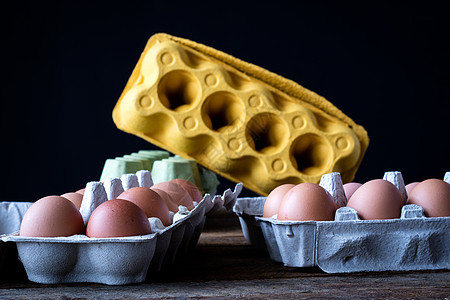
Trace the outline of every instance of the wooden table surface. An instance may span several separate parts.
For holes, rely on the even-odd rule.
[[[450,271],[394,272],[346,274],[333,275],[325,273],[317,268],[289,268],[270,260],[268,254],[255,250],[244,238],[236,216],[232,213],[222,213],[207,218],[207,222],[196,249],[185,258],[176,262],[172,268],[153,274],[143,283],[123,286],[111,286],[100,284],[67,284],[45,285],[29,282],[24,274],[20,273],[8,278],[3,278],[0,284],[0,299],[12,299],[16,298],[27,299],[126,299],[197,298],[207,299],[212,298],[263,298],[286,299],[319,298],[328,299],[332,298],[413,299],[441,299],[450,298]]]

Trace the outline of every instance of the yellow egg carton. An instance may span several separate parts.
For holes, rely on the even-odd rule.
[[[344,182],[352,180],[370,141],[366,131],[324,98],[292,81],[199,43],[165,34],[156,34],[150,38],[113,112],[113,119],[119,129],[136,135],[162,148],[188,159],[192,159],[226,178],[236,182],[242,182],[244,186],[262,195],[266,195],[277,186],[284,183],[319,182],[323,173],[340,172]]]

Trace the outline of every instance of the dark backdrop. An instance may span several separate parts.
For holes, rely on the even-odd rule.
[[[60,194],[83,187],[86,182],[99,179],[105,159],[144,149],[155,149],[151,144],[117,129],[112,120],[111,113],[149,37],[156,32],[164,32],[203,43],[291,79],[327,98],[357,123],[365,127],[372,141],[354,180],[361,182],[382,176],[385,170],[401,170],[407,183],[432,177],[440,178],[450,169],[449,122],[450,79],[449,50],[446,46],[450,31],[448,17],[444,8],[424,1],[383,5],[376,1],[356,5],[341,1],[281,2],[223,2],[170,1],[76,2],[64,1],[55,5],[21,2],[1,8],[1,54],[3,78],[1,92],[1,201],[33,201],[48,194]],[[219,191],[231,186],[231,182],[223,181]]]

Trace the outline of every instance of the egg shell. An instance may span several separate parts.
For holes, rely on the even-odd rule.
[[[271,191],[268,196],[264,204],[263,215],[263,217],[268,218],[269,218],[277,214],[281,202],[286,193],[296,185],[294,184],[282,184]]]
[[[193,201],[191,197],[187,191],[177,184],[173,182],[167,181],[169,182],[162,182],[158,183],[153,186],[154,189],[159,189],[163,190],[170,195],[174,202],[177,206],[182,205],[186,207],[190,210],[194,209]]]
[[[100,205],[94,210],[87,223],[86,234],[89,237],[103,238],[118,237],[133,236],[144,235],[152,233],[149,221],[144,211],[135,204],[129,201],[120,199],[113,199],[105,202]]]
[[[345,195],[348,201],[354,193],[358,188],[362,186],[362,184],[360,183],[355,182],[351,182],[343,185]]]
[[[409,195],[407,204],[415,204],[420,206],[423,208],[425,216],[430,217],[450,217],[450,185],[444,181],[439,179],[427,179],[416,185]]]
[[[74,192],[77,193],[84,195],[85,192],[85,188],[81,188],[83,189],[80,189]]]
[[[405,187],[408,197],[409,197],[409,196],[414,188],[421,182],[413,182],[408,184]]]
[[[171,220],[169,210],[167,205],[157,192],[146,187],[135,187],[127,190],[120,194],[117,198],[130,201],[140,207],[145,213],[148,218],[155,217],[160,219],[164,226],[168,226],[171,224]]]
[[[278,220],[284,220],[307,221],[311,220],[320,221],[330,221],[334,219],[334,215],[337,208],[333,198],[327,191],[318,184],[310,183],[301,183],[290,189],[283,198],[280,204],[278,212]]]
[[[192,199],[192,200],[197,202],[198,204],[202,199],[203,197],[200,191],[197,187],[196,185],[189,181],[184,179],[172,179],[174,180],[169,180],[179,185],[188,192]]]
[[[399,218],[401,213],[401,209],[404,203],[403,199],[400,192],[391,182],[381,179],[375,179],[365,183],[357,189],[348,202],[347,206],[355,209],[358,213],[359,218],[366,220]]]
[[[78,193],[74,192],[70,192],[68,193],[62,194],[61,197],[63,197],[67,199],[73,203],[79,209],[80,209],[82,200],[83,200],[83,194]]]
[[[58,196],[48,196],[40,199],[31,205],[25,214],[21,223],[20,230],[20,236],[37,237],[56,237],[71,236],[77,234],[84,234],[85,230],[83,219],[80,212],[74,203],[65,198]]]
[[[165,202],[168,207],[169,211],[171,211],[175,213],[178,212],[178,206],[169,194],[163,190],[155,188],[153,186],[150,188],[154,191],[159,194],[159,195]]]

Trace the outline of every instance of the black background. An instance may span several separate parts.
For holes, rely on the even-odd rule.
[[[1,9],[1,55],[3,75],[1,93],[1,201],[33,201],[50,194],[60,194],[83,187],[86,182],[99,179],[105,159],[155,147],[145,141],[117,129],[112,120],[112,111],[149,37],[160,31],[203,43],[291,79],[325,97],[357,123],[365,127],[372,141],[354,180],[362,182],[383,176],[385,170],[400,170],[407,183],[433,177],[442,178],[450,164],[449,122],[450,78],[449,49],[446,45],[450,31],[449,20],[444,7],[424,1],[408,3],[404,5],[362,1],[358,4],[339,1],[283,2],[183,1],[63,2],[55,4],[19,1]],[[223,181],[218,192],[232,186],[231,182]],[[253,195],[248,190],[242,195]]]

